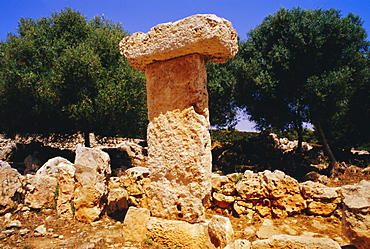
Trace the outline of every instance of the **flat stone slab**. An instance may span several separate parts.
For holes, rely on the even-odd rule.
[[[159,61],[163,61],[187,55],[196,53],[204,55],[208,59],[218,63],[226,62],[228,58],[233,58],[238,50],[237,33],[230,22],[213,14],[198,14],[182,19],[178,21],[160,24],[150,29],[148,33],[139,32],[123,39],[120,43],[120,51],[128,60],[132,68],[145,72],[146,65]]]

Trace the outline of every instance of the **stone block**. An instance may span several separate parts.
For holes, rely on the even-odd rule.
[[[227,62],[226,60],[235,56],[238,50],[237,34],[231,23],[224,19],[211,14],[198,14],[173,22],[160,24],[150,29],[148,33],[135,32],[132,36],[126,37],[120,42],[120,48],[121,52],[128,60],[133,68],[138,70],[145,71],[145,67],[149,64],[159,61],[164,61],[183,56],[196,53],[205,55],[207,58],[219,63]]]
[[[370,185],[370,181],[363,180],[359,184],[353,185],[349,185],[341,187],[341,193],[343,197],[343,205],[342,224],[342,228],[343,232],[352,243],[359,249],[370,248]]]
[[[160,219],[160,218],[150,217],[148,222],[147,229],[147,236],[156,242],[162,245],[166,245],[170,248],[187,248],[191,249],[208,248],[214,248],[210,241],[208,233],[208,228],[207,223],[198,223],[192,224],[185,221]]]
[[[217,248],[223,248],[230,243],[231,243],[234,237],[234,231],[230,222],[229,218],[217,215],[214,215],[211,219],[208,224],[208,231],[212,244]]]
[[[107,197],[108,193],[108,185],[111,172],[109,155],[97,148],[89,148],[78,146],[76,152],[76,157],[74,165],[76,169],[75,176],[77,182],[73,200],[75,211],[75,215],[76,219],[83,222],[90,223],[98,219],[105,205],[104,201]]]
[[[126,239],[131,241],[138,242],[143,242],[146,237],[147,225],[149,221],[150,215],[150,213],[148,209],[142,208],[130,207],[125,217],[124,222],[124,227],[123,234]]]

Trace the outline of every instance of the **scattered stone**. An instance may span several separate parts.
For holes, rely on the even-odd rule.
[[[36,236],[42,236],[46,235],[47,231],[45,225],[41,225],[39,226],[36,228],[35,228],[34,232]]]
[[[95,247],[95,243],[91,242],[87,243],[86,243],[78,247],[78,249],[94,249]]]
[[[223,248],[233,240],[234,235],[234,231],[231,224],[229,218],[217,215],[214,215],[211,219],[208,224],[208,231],[210,238],[212,244],[217,248]]]
[[[22,212],[26,212],[32,210],[27,206],[23,206],[20,211]]]
[[[341,249],[341,247],[338,243],[331,239],[325,238],[317,238],[305,236],[278,235],[276,235],[264,240],[259,240],[252,242],[252,249],[271,249],[294,248],[315,249],[319,248],[332,249]]]
[[[16,232],[15,231],[14,229],[8,229],[10,230],[1,231],[0,234],[0,239],[2,239],[8,237]]]
[[[295,236],[298,235],[298,232],[290,226],[286,224],[284,224],[280,226],[279,229],[281,231],[286,234]]]
[[[253,226],[248,226],[244,228],[243,233],[243,238],[248,239],[252,238],[252,237],[256,236],[256,231],[257,229]]]
[[[370,248],[370,191],[370,181],[363,180],[359,184],[342,186],[341,189],[341,193],[343,197],[343,205],[342,224],[342,228],[343,232],[351,242],[354,245],[359,249],[363,249]]]
[[[22,226],[21,222],[17,220],[12,220],[14,221],[9,221],[11,222],[7,223],[6,227],[7,229],[14,228],[18,228],[22,227]]]
[[[30,231],[30,230],[26,228],[24,229],[19,230],[19,234],[22,236],[23,236],[29,233]]]

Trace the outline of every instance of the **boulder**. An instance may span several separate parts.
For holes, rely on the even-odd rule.
[[[57,171],[56,177],[58,182],[59,190],[57,200],[57,212],[61,217],[68,218],[72,218],[74,214],[72,207],[73,203],[73,198],[75,187],[75,172],[76,170],[73,164],[66,159],[60,157],[56,157],[58,158],[51,159],[46,163],[53,162]]]
[[[327,238],[318,238],[306,236],[302,236],[280,235],[276,235],[264,240],[259,240],[252,242],[252,249],[277,249],[294,248],[315,249],[319,248],[332,249],[341,249],[341,247],[338,243],[331,239]]]
[[[234,237],[234,231],[230,222],[229,218],[217,215],[214,215],[211,219],[208,224],[208,231],[211,242],[216,248],[224,248],[227,244],[231,243]]]
[[[104,207],[108,192],[108,185],[111,172],[109,155],[97,148],[89,148],[78,146],[76,150],[76,157],[74,165],[76,169],[75,173],[76,185],[73,202],[75,210],[75,215],[76,219],[83,222],[90,223],[98,219]]]
[[[341,193],[343,197],[342,228],[343,232],[351,242],[354,245],[359,249],[370,248],[370,191],[370,181],[363,180],[359,184],[342,186],[341,189]]]
[[[56,205],[56,198],[58,194],[58,184],[56,178],[48,175],[38,174],[33,175],[27,174],[25,179],[26,183],[26,189],[27,191],[25,197],[24,203],[28,205],[29,207],[34,209],[49,208],[54,208]]]
[[[148,209],[142,208],[130,207],[125,217],[124,222],[124,228],[123,233],[124,237],[131,241],[138,242],[142,242],[146,237],[146,231],[150,216],[150,213]]]
[[[30,203],[30,208],[53,207],[57,208],[57,212],[61,217],[68,218],[72,218],[73,216],[72,203],[75,186],[75,168],[71,162],[64,158],[60,157],[56,157],[51,159],[50,159],[40,168],[39,168],[34,176],[27,175],[27,181],[31,184],[27,187],[30,191],[26,196],[27,203]],[[47,196],[47,198],[43,198],[46,202],[43,203],[38,199],[40,195],[43,196]],[[43,184],[46,186],[39,186]]]
[[[317,182],[307,181],[299,184],[302,193],[305,199],[320,199],[333,200],[340,197],[339,193],[338,193],[340,189],[339,187],[328,187],[325,185]]]
[[[0,203],[0,216],[6,213],[17,206],[17,201],[21,196],[23,194],[22,183],[23,176],[19,174],[17,170],[12,168],[7,162],[0,161],[0,196],[1,194]]]
[[[154,217],[150,217],[148,222],[147,229],[147,237],[151,238],[154,241],[162,245],[166,245],[170,248],[187,248],[191,249],[208,248],[214,248],[210,241],[208,233],[208,227],[206,223],[196,223],[192,224],[185,221],[175,220],[170,220],[159,218]]]
[[[235,197],[233,196],[228,196],[220,193],[214,192],[213,192],[212,196],[216,206],[223,208],[227,208],[232,203],[235,201]]]

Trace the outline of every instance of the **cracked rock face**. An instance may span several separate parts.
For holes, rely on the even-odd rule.
[[[343,232],[351,241],[357,248],[361,249],[370,248],[370,194],[370,182],[363,180],[359,184],[353,185],[348,185],[341,187],[341,193],[343,197],[343,205],[342,228]]]
[[[211,143],[209,131],[209,121],[206,64],[210,59],[216,62],[224,62],[235,55],[238,48],[237,35],[230,22],[214,15],[196,15],[171,23],[160,24],[151,29],[147,34],[137,33],[123,39],[120,44],[121,53],[126,56],[132,68],[145,72],[147,83],[147,97],[149,122],[147,135],[148,149],[148,164],[151,182],[150,189],[150,210],[153,216],[169,219],[183,220],[192,223],[200,222],[205,220],[204,203],[211,191]]]

